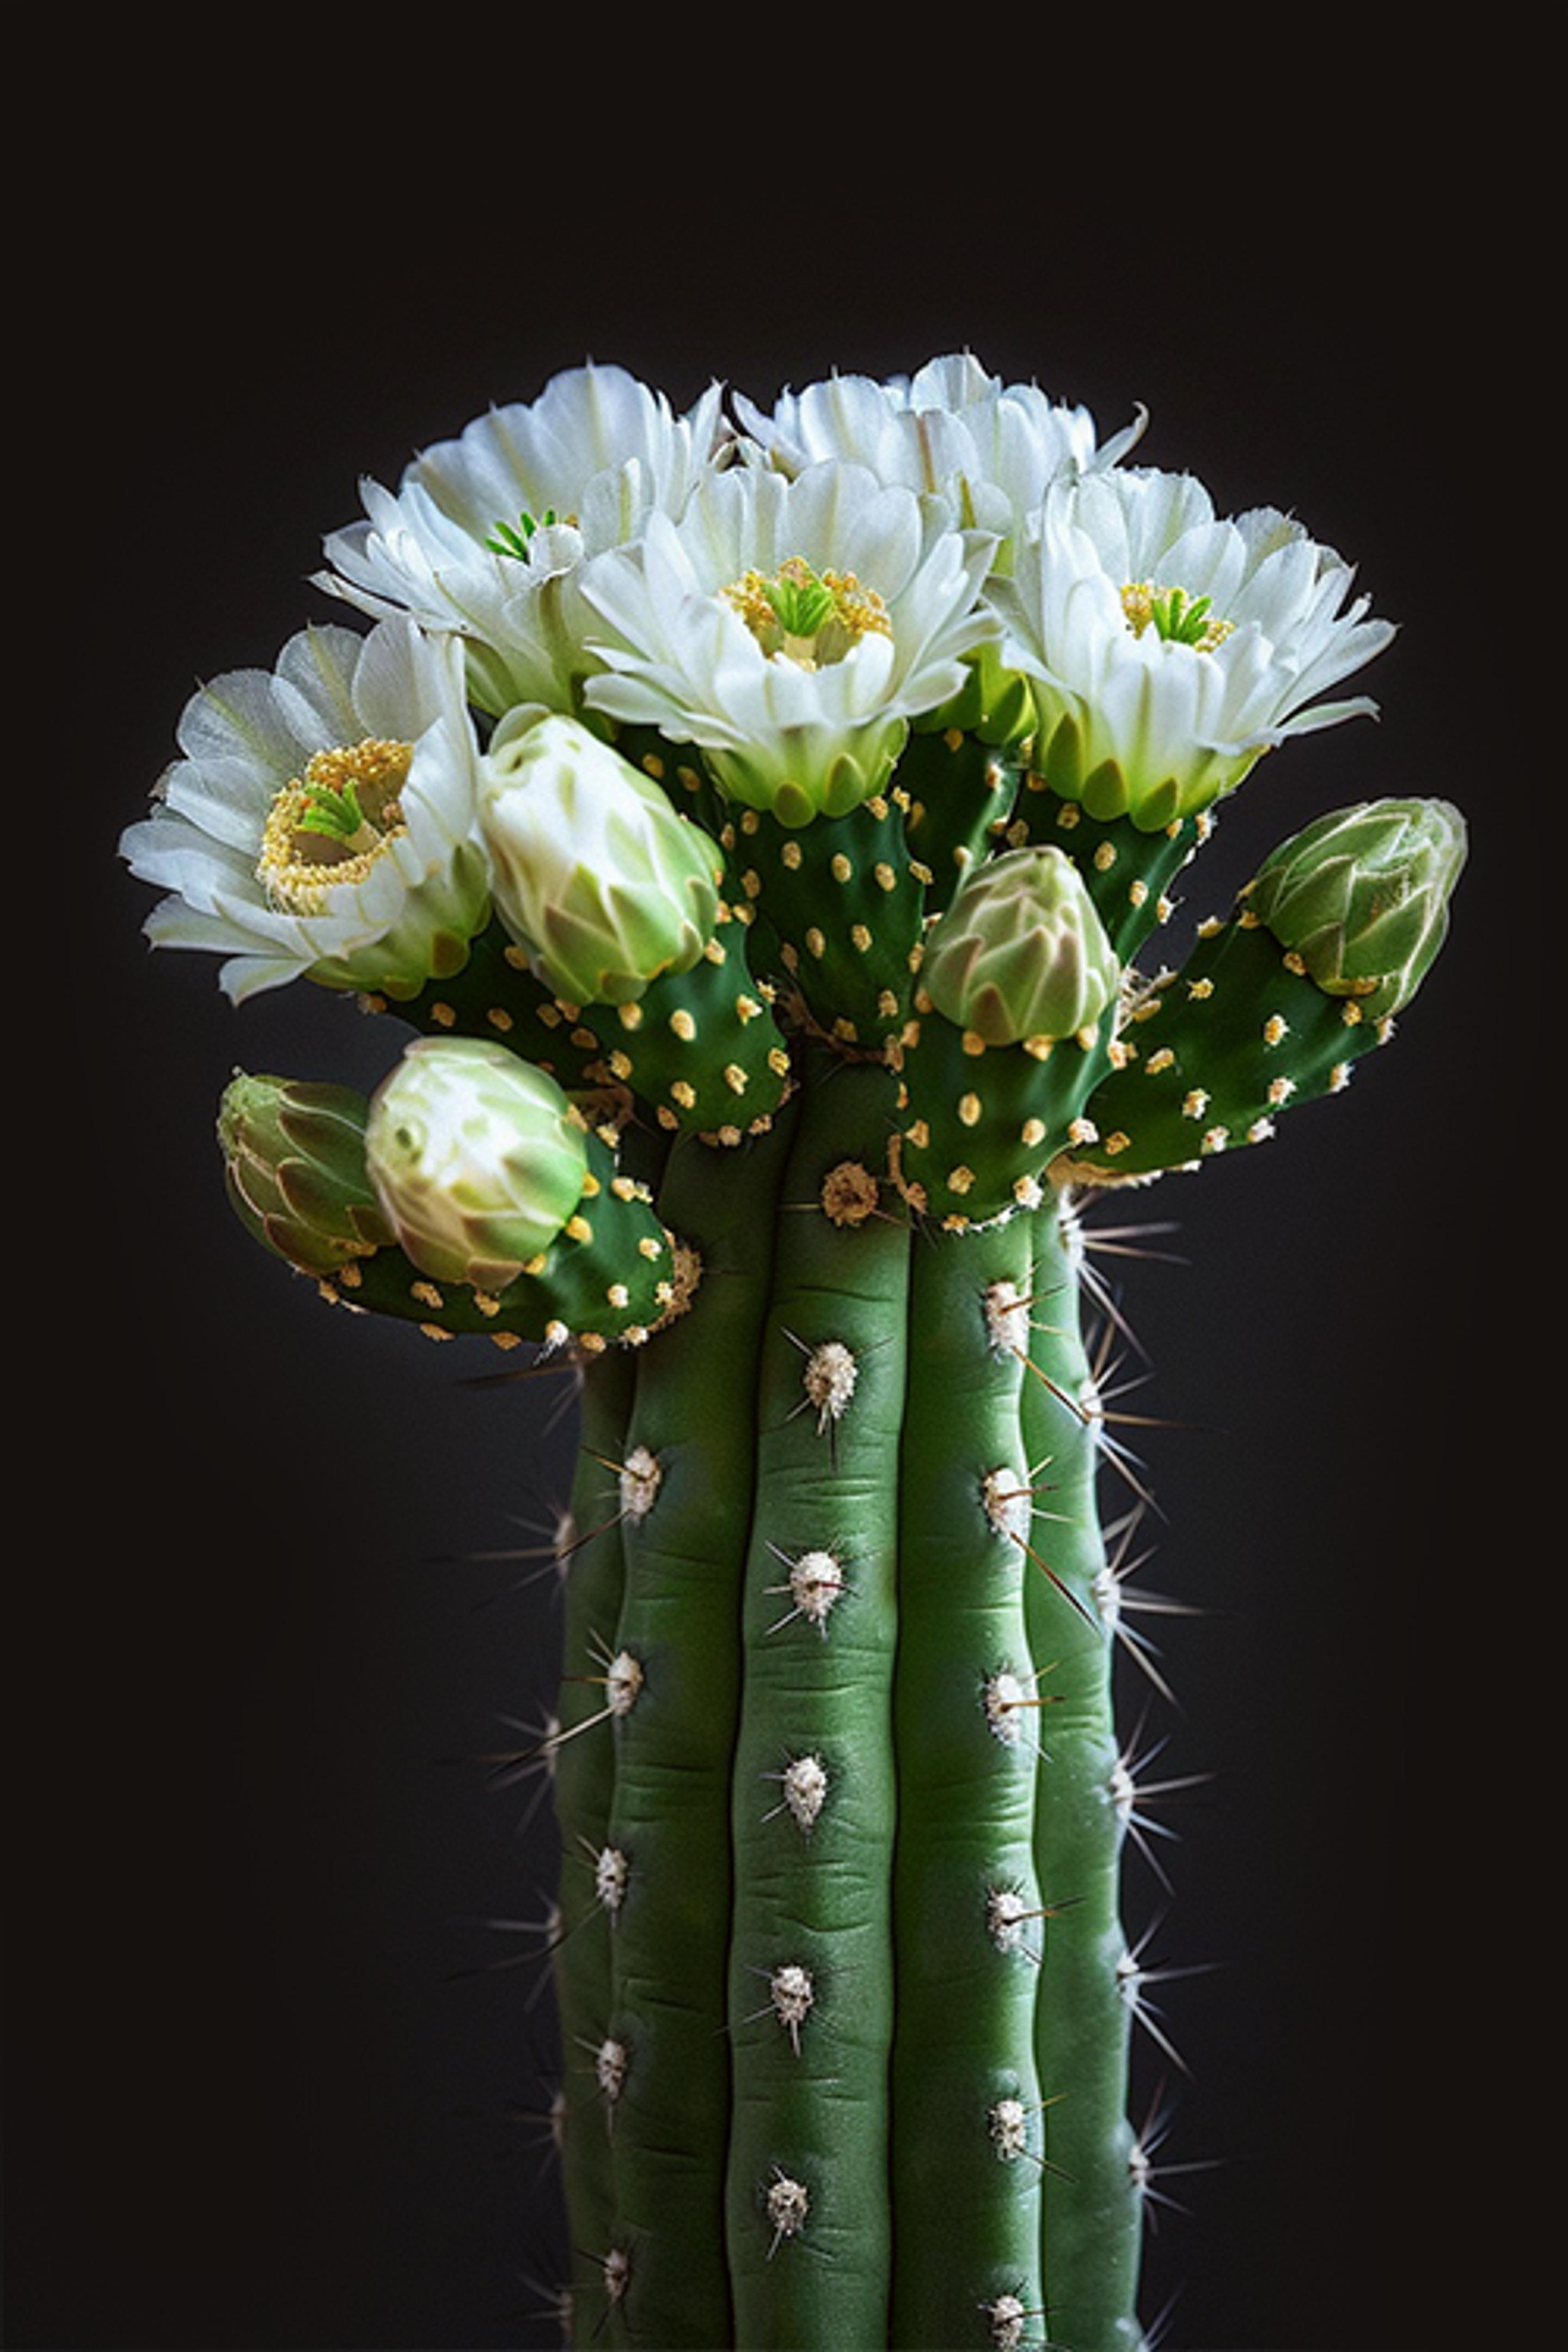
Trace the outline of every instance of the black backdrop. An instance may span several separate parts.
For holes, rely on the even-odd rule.
[[[1258,1150],[1137,1198],[1180,1261],[1113,1262],[1148,1360],[1125,1406],[1185,1424],[1131,1433],[1165,1513],[1143,1580],[1205,1611],[1161,1634],[1184,1712],[1149,1708],[1158,1773],[1215,1775],[1163,1814],[1170,1897],[1134,1854],[1127,1913],[1153,1960],[1222,1964],[1163,1992],[1190,2080],[1141,2043],[1139,2110],[1169,2109],[1164,2192],[1148,2275],[1173,2347],[1413,2352],[1453,2334],[1490,2221],[1448,2228],[1458,2188],[1510,2172],[1491,2087],[1519,2011],[1489,1955],[1523,1797],[1494,1661],[1520,1603],[1516,1432],[1524,1375],[1525,893],[1500,794],[1522,790],[1515,631],[1542,604],[1505,559],[1531,256],[1456,215],[1435,232],[1425,166],[1444,142],[1390,152],[1375,103],[1308,158],[1262,110],[1215,117],[1174,174],[1102,152],[1071,171],[1032,108],[973,158],[938,104],[916,174],[889,135],[886,92],[814,124],[825,162],[800,158],[784,122],[657,135],[624,69],[590,102],[586,35],[573,80],[455,100],[430,45],[397,103],[282,87],[239,113],[224,75],[189,109],[137,83],[119,128],[113,58],[75,156],[82,206],[44,245],[12,460],[29,523],[14,540],[13,703],[51,712],[29,788],[27,895],[47,920],[25,990],[40,1072],[14,1093],[13,1333],[38,1422],[17,1463],[7,2084],[7,2340],[33,2347],[481,2347],[552,2342],[543,2306],[563,2255],[537,2114],[552,2060],[550,2006],[521,1954],[551,1874],[546,1822],[482,1763],[547,1705],[554,1656],[549,1585],[471,1554],[533,1543],[561,1499],[571,1441],[549,1384],[474,1385],[501,1360],[330,1312],[245,1240],[222,1203],[211,1114],[233,1065],[373,1082],[396,1048],[384,1027],[299,987],[232,1012],[204,958],[148,955],[138,929],[152,898],[115,861],[196,678],[270,657],[302,620],[337,614],[306,582],[364,472],[391,482],[413,450],[589,354],[627,364],[684,404],[716,374],[763,398],[835,366],[887,373],[954,347],[1090,406],[1106,432],[1148,404],[1143,458],[1200,473],[1225,508],[1278,501],[1349,554],[1401,635],[1365,678],[1384,714],[1286,749],[1226,814],[1191,913],[1209,912],[1272,841],[1333,803],[1416,790],[1458,800],[1474,830],[1451,942],[1392,1050]]]

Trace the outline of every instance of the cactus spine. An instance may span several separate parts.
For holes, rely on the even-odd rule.
[[[1118,1588],[1100,1514],[1106,1425],[1086,1341],[1080,1218],[1100,1192],[1267,1139],[1285,1108],[1341,1090],[1356,1056],[1385,1042],[1439,947],[1465,836],[1445,802],[1373,801],[1324,817],[1275,852],[1176,967],[1140,968],[1219,796],[1385,633],[1341,603],[1344,567],[1277,515],[1220,522],[1193,482],[1050,461],[1035,506],[1011,510],[979,455],[1016,394],[955,360],[834,408],[846,447],[809,456],[827,409],[790,403],[731,438],[616,384],[625,465],[604,473],[605,372],[551,387],[547,496],[535,496],[530,413],[505,413],[432,459],[431,483],[517,476],[519,497],[459,564],[400,566],[396,534],[340,535],[334,592],[380,616],[363,653],[342,629],[300,637],[238,693],[197,698],[160,812],[125,843],[135,869],[176,889],[150,929],[166,942],[224,950],[233,994],[306,974],[416,1033],[371,1098],[321,1082],[237,1077],[218,1121],[230,1195],[247,1230],[340,1305],[537,1353],[580,1381],[579,1472],[559,1547],[566,1601],[562,1700],[533,1761],[550,1772],[563,1844],[553,1950],[573,2341],[634,2347],[1135,2348],[1146,2161],[1128,2121],[1130,2004],[1120,1866],[1134,1797],[1111,1710]],[[908,489],[907,426],[973,461],[937,488]],[[582,499],[555,494],[580,404]],[[434,512],[416,467],[405,521]]]

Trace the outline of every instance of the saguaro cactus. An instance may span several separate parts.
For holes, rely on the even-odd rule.
[[[1217,803],[1290,734],[1369,708],[1321,698],[1385,642],[1342,561],[1275,510],[1223,518],[1192,478],[1128,465],[1132,441],[963,358],[889,383],[838,376],[763,409],[712,391],[686,416],[617,369],[584,368],[426,454],[328,542],[321,586],[355,610],[195,696],[153,814],[124,838],[132,870],[164,889],[153,939],[217,952],[231,997],[307,976],[411,1031],[369,1099],[330,1080],[238,1076],[218,1114],[226,1181],[247,1229],[336,1304],[552,1358],[581,1380],[580,1477],[563,1537],[564,1680],[545,1740],[563,1853],[554,1945],[561,2039],[560,2155],[576,2263],[563,2301],[572,2341],[644,2347],[1134,2347],[1147,2163],[1126,2114],[1131,1973],[1119,1908],[1131,1790],[1110,1706],[1120,1585],[1100,1511],[1106,1423],[1085,1338],[1080,1218],[1100,1192],[1258,1143],[1387,1039],[1440,944],[1465,834],[1444,800],[1374,799],[1329,814],[1279,847],[1173,968],[1150,957]]]

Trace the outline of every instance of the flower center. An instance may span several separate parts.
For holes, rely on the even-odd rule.
[[[1214,651],[1232,632],[1234,624],[1212,617],[1209,596],[1192,598],[1180,586],[1158,587],[1148,582],[1125,584],[1121,593],[1122,610],[1133,635],[1140,636],[1152,625],[1161,638],[1190,646],[1199,652]]]
[[[325,750],[313,754],[300,776],[289,781],[275,796],[266,822],[257,873],[272,904],[293,914],[310,915],[323,911],[331,888],[362,881],[393,839],[406,831],[399,798],[412,762],[412,744],[368,738],[357,745]]]
[[[884,601],[850,573],[816,572],[804,558],[791,557],[771,577],[752,569],[722,591],[768,656],[782,655],[809,671],[839,660],[867,634],[892,635]]]

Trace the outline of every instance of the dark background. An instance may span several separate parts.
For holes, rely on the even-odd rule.
[[[588,29],[547,60],[429,25],[381,90],[291,43],[258,84],[247,49],[99,52],[89,108],[59,86],[45,104],[79,206],[21,243],[30,360],[14,373],[12,706],[48,716],[12,835],[42,938],[27,955],[11,1307],[32,1413],[16,1462],[6,2151],[7,2341],[21,2347],[497,2347],[553,2342],[544,2306],[564,2253],[537,2114],[553,2060],[550,2006],[515,1926],[541,1916],[552,1867],[545,1824],[483,1764],[548,1705],[555,1632],[547,1583],[474,1554],[539,1540],[571,1468],[552,1385],[475,1386],[501,1359],[331,1312],[247,1242],[224,1207],[211,1118],[234,1065],[374,1083],[396,1034],[302,987],[228,1009],[206,958],[148,955],[138,929],[153,897],[116,862],[197,678],[271,657],[305,619],[342,615],[307,584],[322,538],[419,447],[586,356],[622,362],[685,404],[716,374],[763,399],[837,366],[885,374],[956,347],[1093,409],[1104,434],[1148,404],[1142,460],[1200,473],[1224,509],[1275,501],[1346,553],[1401,635],[1363,679],[1384,713],[1285,749],[1227,812],[1188,911],[1210,912],[1275,840],[1333,803],[1416,791],[1458,801],[1474,828],[1450,944],[1389,1051],[1260,1150],[1132,1197],[1182,1262],[1114,1263],[1148,1360],[1123,1405],[1184,1426],[1130,1431],[1165,1513],[1143,1580],[1207,1613],[1155,1625],[1184,1713],[1129,1683],[1126,1720],[1167,1773],[1216,1776],[1160,1813],[1173,1896],[1131,1855],[1127,1911],[1155,1960],[1223,1965],[1163,1990],[1190,2081],[1141,2043],[1137,2115],[1170,2108],[1163,2191],[1147,2297],[1186,2352],[1381,2352],[1524,2339],[1496,2325],[1519,2169],[1495,2084],[1533,2061],[1525,1985],[1490,1958],[1524,1842],[1528,1774],[1507,1722],[1527,1566],[1520,1492],[1540,1225],[1523,1197],[1534,926],[1515,823],[1555,683],[1523,651],[1553,592],[1511,544],[1540,408],[1525,333],[1543,260],[1515,182],[1443,205],[1434,189],[1491,96],[1464,58],[1432,56],[1381,89],[1358,70],[1287,122],[1269,89],[1133,131],[1094,68],[921,58],[919,104],[871,58],[841,82],[741,68],[728,108],[679,93],[725,62],[718,36],[662,58],[668,99]]]

